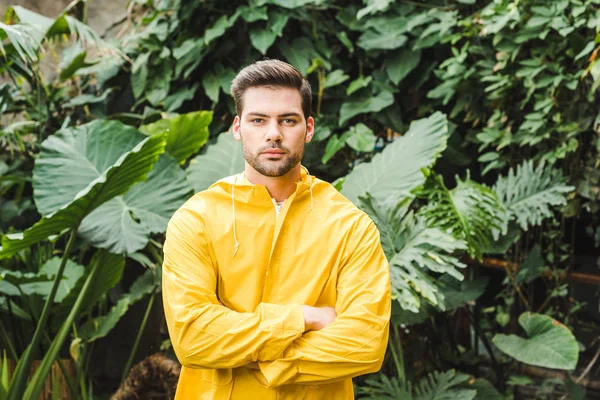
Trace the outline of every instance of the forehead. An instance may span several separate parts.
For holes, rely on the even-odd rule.
[[[300,92],[296,89],[288,88],[251,87],[247,89],[243,95],[243,108],[242,115],[253,113],[257,113],[269,115],[275,115],[291,113],[295,113],[302,114],[302,98]]]

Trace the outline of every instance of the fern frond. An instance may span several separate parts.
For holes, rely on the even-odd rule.
[[[506,231],[507,223],[507,211],[494,191],[487,187],[470,180],[468,176],[464,182],[457,177],[457,185],[454,189],[450,190],[445,186],[440,176],[432,176],[432,186],[424,192],[428,196],[429,204],[420,210],[420,214],[424,216],[427,222],[431,226],[439,227],[459,240],[464,240],[467,244],[470,255],[480,259],[483,251],[489,246],[494,230]]]
[[[493,189],[508,210],[511,220],[516,219],[520,227],[526,231],[529,227],[539,225],[544,219],[552,216],[552,207],[566,205],[566,195],[576,189],[566,184],[566,180],[561,171],[542,162],[535,168],[533,161],[529,160],[518,166],[515,172],[511,167],[506,177],[499,177]]]

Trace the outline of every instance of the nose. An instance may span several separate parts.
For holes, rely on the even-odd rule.
[[[273,141],[280,141],[282,140],[282,136],[281,132],[280,127],[277,120],[273,119],[272,119],[268,125],[267,130],[265,137],[266,141],[270,142]]]

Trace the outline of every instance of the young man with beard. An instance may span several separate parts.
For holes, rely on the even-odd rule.
[[[221,180],[194,196],[177,211],[170,221],[164,248],[163,297],[167,323],[174,350],[183,366],[176,394],[176,400],[205,399],[261,400],[302,399],[354,399],[351,377],[377,371],[381,366],[386,348],[391,305],[389,268],[381,247],[378,231],[371,220],[329,184],[314,177],[300,164],[305,146],[313,136],[315,123],[311,115],[311,89],[309,83],[295,67],[277,60],[258,61],[243,69],[233,81],[231,90],[238,110],[233,125],[233,135],[242,144],[245,161],[245,172]]]

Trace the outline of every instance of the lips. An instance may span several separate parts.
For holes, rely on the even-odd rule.
[[[272,155],[280,155],[285,154],[285,151],[281,150],[277,150],[273,149],[274,150],[268,150],[263,152],[263,154]]]

